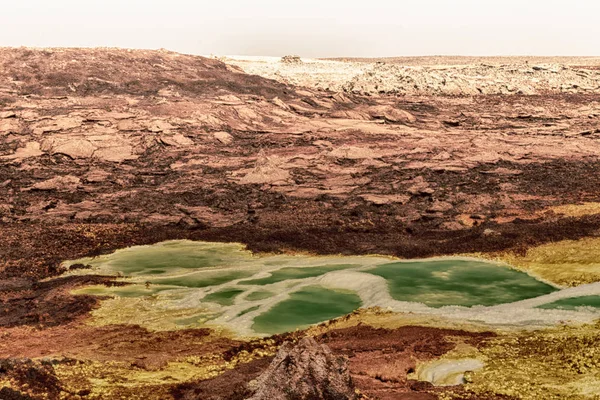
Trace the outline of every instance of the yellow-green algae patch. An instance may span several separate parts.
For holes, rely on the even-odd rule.
[[[103,301],[102,306],[91,312],[92,317],[89,323],[97,326],[127,324],[139,325],[154,331],[165,331],[202,326],[222,314],[206,304],[206,308],[196,305],[188,307],[173,308],[165,306],[166,300],[162,297],[151,296],[130,298],[117,296]],[[87,289],[74,291],[74,294],[87,293]],[[227,330],[222,328],[218,329],[222,335],[227,335]],[[93,286],[92,290],[98,288]]]
[[[578,240],[569,240],[550,243],[528,249],[524,255],[512,253],[507,253],[492,255],[478,254],[470,255],[477,257],[504,262],[516,268],[540,279],[565,287],[572,287],[600,281],[600,238],[585,238]]]

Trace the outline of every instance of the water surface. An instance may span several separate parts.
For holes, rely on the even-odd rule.
[[[95,295],[112,296],[113,300],[104,302],[94,315],[107,323],[134,323],[162,328],[173,325],[188,327],[217,325],[245,334],[270,334],[294,330],[347,314],[360,307],[378,306],[397,311],[428,313],[447,316],[456,315],[477,316],[486,309],[521,300],[539,297],[559,290],[524,273],[495,263],[473,259],[449,258],[409,261],[377,256],[252,255],[242,245],[185,241],[171,241],[149,246],[140,246],[119,250],[109,255],[66,262],[66,266],[76,263],[91,265],[91,270],[73,270],[70,274],[89,274],[118,275],[120,281],[132,284],[121,287],[90,286],[75,292]],[[568,299],[538,307],[536,313],[555,312],[560,309],[599,305],[600,296],[582,299]],[[516,314],[505,316],[531,321],[531,316]]]

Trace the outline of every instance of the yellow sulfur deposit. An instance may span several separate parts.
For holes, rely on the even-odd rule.
[[[528,273],[537,278],[562,286],[571,287],[600,281],[600,238],[593,238],[575,240],[569,240],[545,244],[537,247],[530,248],[524,256],[513,253],[503,253],[492,255],[477,254],[472,256],[505,262],[515,268]]]
[[[480,349],[481,357],[485,364],[483,369],[470,374],[469,379],[472,383],[466,385],[466,389],[478,393],[493,393],[505,395],[525,400],[582,399],[600,399],[600,323],[576,327],[564,327],[499,337],[492,340]]]

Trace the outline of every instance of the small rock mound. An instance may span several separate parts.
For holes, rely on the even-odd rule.
[[[294,55],[287,55],[281,58],[281,63],[288,64],[299,64],[303,63],[300,56]]]
[[[269,367],[250,385],[257,390],[249,400],[286,400],[290,399],[299,400],[340,400],[357,399],[349,372],[347,358],[334,356],[327,346],[318,344],[312,337],[305,337],[295,346],[288,342],[283,344]]]
[[[0,392],[0,399],[7,400],[17,400],[39,398],[38,395],[43,395],[43,398],[57,399],[63,390],[60,382],[55,373],[52,361],[46,360],[35,361],[30,359],[9,359],[0,359],[0,380],[12,382],[15,388],[3,388]],[[22,389],[30,393],[22,393]],[[29,394],[36,396],[32,398]]]

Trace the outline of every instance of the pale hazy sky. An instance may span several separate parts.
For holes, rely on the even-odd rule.
[[[221,0],[217,1],[197,0],[0,0],[0,46],[73,47],[95,47],[162,48],[194,54],[241,55],[273,55],[298,54],[305,57],[431,55],[600,55],[600,0],[382,0]]]

